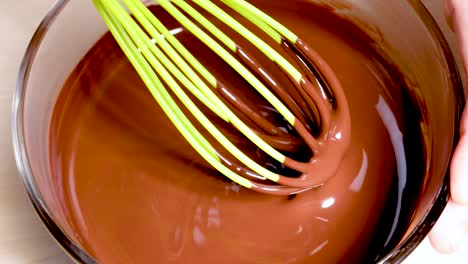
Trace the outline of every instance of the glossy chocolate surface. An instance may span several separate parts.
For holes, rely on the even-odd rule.
[[[408,133],[403,116],[404,84],[395,70],[386,64],[371,47],[369,39],[349,22],[337,17],[328,10],[304,1],[252,1],[296,33],[328,63],[342,86],[348,104],[350,129],[344,131],[350,142],[340,164],[318,163],[318,171],[333,168],[337,172],[324,180],[322,186],[297,195],[273,196],[248,190],[230,182],[207,164],[180,135],[160,109],[111,36],[107,34],[89,51],[66,82],[55,108],[51,129],[51,166],[57,188],[62,189],[63,208],[82,246],[100,263],[358,263],[367,257],[372,239],[379,245],[398,233],[395,222],[389,221],[379,225],[382,214],[388,219],[399,219],[402,213],[401,186],[406,180],[407,168],[402,135]],[[233,93],[281,130],[278,142],[290,141],[285,145],[290,156],[307,161],[313,157],[302,138],[278,116],[274,110],[252,90],[250,86],[220,59],[187,31],[175,35]],[[294,172],[273,163],[222,120],[210,117],[234,143],[251,156],[255,156],[269,168],[294,176]],[[271,64],[262,61],[286,91],[292,91],[290,81]],[[170,29],[179,28],[178,24],[158,7],[152,10]],[[414,155],[420,155],[422,148],[417,130],[413,129]],[[246,43],[242,46],[261,61],[266,59],[256,55],[255,48]],[[317,126],[312,119],[309,132],[319,134]],[[286,52],[280,45],[278,51]]]

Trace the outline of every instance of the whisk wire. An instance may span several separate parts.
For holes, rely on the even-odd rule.
[[[254,21],[263,21],[262,24],[267,25],[271,28],[275,30],[282,36],[288,40],[292,43],[296,43],[299,37],[293,33],[293,32],[273,18],[253,5],[248,2],[244,0],[220,0],[232,8],[236,10],[245,10],[245,12],[240,12],[245,17],[253,22]],[[279,39],[277,43],[281,43],[281,39]],[[257,24],[261,29],[262,27]],[[255,17],[257,19],[251,19]]]
[[[246,132],[246,137],[252,140],[255,144],[266,152],[272,154],[270,155],[280,162],[284,162],[285,157],[267,144],[233,113],[200,79],[200,82],[196,82],[202,87],[200,87],[204,92],[204,94],[218,105],[225,116],[227,115],[230,117],[226,117],[226,121],[231,123],[237,128],[242,131]],[[159,60],[162,60],[164,66],[166,64],[166,68],[171,70],[176,77],[191,91],[195,90],[194,86],[175,66],[172,62],[168,59],[157,49],[152,45],[147,46],[152,50],[153,50]],[[174,54],[174,57],[178,57],[176,58],[182,60],[178,54]],[[278,176],[271,176],[266,178],[276,179]],[[187,64],[187,71],[192,72],[192,71]],[[171,81],[170,85],[177,85],[175,82]],[[140,23],[145,24],[146,20],[141,20]],[[159,67],[154,68],[156,71],[160,70]],[[125,0],[125,2],[129,2],[132,0]],[[181,62],[181,64],[185,65],[185,62]],[[171,51],[169,48],[168,50],[170,53]],[[134,26],[133,28],[139,29]],[[196,75],[194,72],[192,75]],[[142,33],[140,31],[140,36]]]
[[[243,7],[235,2],[235,1],[224,0],[221,2],[223,2],[238,13],[240,14],[258,27],[269,36],[279,44],[282,42],[283,36],[276,30],[265,22],[253,12],[250,10]]]
[[[187,130],[189,134],[193,136],[197,142],[202,143],[203,147],[208,142],[195,128],[173,100],[170,95],[151,70],[151,68],[141,55],[140,48],[137,47],[128,33],[124,27],[108,12],[106,12],[107,17],[112,27],[115,34],[119,37],[118,41],[126,48],[125,52],[133,58],[133,62],[137,63],[141,63],[142,67],[137,67],[139,73],[145,77],[145,83],[149,83],[150,87],[150,91],[156,94],[163,104],[165,109],[176,119],[180,119],[183,127]],[[211,155],[216,156],[216,150],[207,148],[210,152]],[[146,49],[143,45],[143,54],[147,54]],[[116,12],[120,11],[117,6]]]
[[[232,55],[210,36],[189,19],[168,0],[160,0],[159,2],[161,6],[181,23],[186,28],[201,41],[209,47],[228,64],[234,69],[262,95],[291,125],[294,125],[296,118],[286,106],[282,102],[278,100],[274,94],[243,65]],[[197,19],[200,18],[199,23],[206,22],[213,24],[205,19],[197,16]],[[193,12],[189,12],[191,16],[199,12]]]
[[[165,88],[151,69],[151,67],[140,52],[137,46],[131,41],[130,37],[122,26],[109,11],[102,1],[107,0],[93,0],[94,4],[117,41],[128,58],[145,83],[155,99],[169,118],[181,133],[192,146],[207,162],[224,175],[230,179],[247,188],[252,188],[252,182],[236,174],[222,164],[214,149],[210,144],[195,128],[170,96]]]
[[[274,194],[281,194],[286,190],[297,193],[314,187],[304,184],[303,178],[295,180],[278,174],[260,165],[231,142],[192,100],[186,93],[182,86],[216,115],[231,124],[256,146],[270,157],[291,169],[301,172],[303,163],[289,158],[266,142],[259,134],[246,124],[215,94],[215,90],[224,86],[191,53],[151,12],[140,0],[93,0],[99,12],[125,54],[138,73],[156,101],[182,135],[207,162],[228,178],[247,188],[252,188]],[[283,118],[299,131],[306,131],[304,126],[285,105],[247,67],[231,54],[240,51],[240,46],[191,6],[182,0],[158,0],[159,4],[188,31],[208,47],[228,64],[274,107]],[[209,0],[194,0],[193,2],[215,16],[256,46],[294,81],[296,86],[303,80],[304,76],[287,60],[274,49],[223,10]],[[226,5],[245,17],[280,44],[286,39],[294,43],[298,40],[296,36],[273,19],[243,0],[223,0]],[[230,161],[226,160],[189,119],[167,89],[171,89],[173,93],[204,129],[231,155],[256,174],[254,178],[267,179],[280,184],[278,187],[253,182],[241,175],[241,170],[230,168]],[[315,154],[318,144],[315,138],[305,132],[298,132]],[[221,42],[219,43],[191,20],[195,20]],[[243,171],[244,175],[252,175],[251,171]]]
[[[160,37],[157,31],[160,31],[163,36],[182,57],[213,87],[216,87],[217,83],[216,77],[211,74],[192,54],[189,50],[186,49],[184,45],[177,40],[167,28],[163,25],[161,21],[154,16],[151,12],[143,3],[139,1],[125,0],[125,2],[130,8],[135,7],[130,10],[137,12],[142,13],[152,26],[147,28],[152,28],[156,29],[156,33],[150,34],[155,38]]]
[[[257,163],[239,149],[222,134],[219,130],[199,109],[184,92],[177,82],[173,78],[166,68],[168,64],[170,70],[175,70],[174,66],[156,47],[153,43],[138,26],[117,2],[109,3],[113,0],[102,0],[109,4],[109,8],[117,14],[117,20],[121,20],[124,29],[128,31],[130,37],[135,43],[141,51],[144,56],[149,62],[153,68],[163,79],[174,92],[181,101],[214,138],[224,146],[234,157],[243,162],[246,166],[267,179],[277,182],[279,179],[279,175],[268,170]],[[277,153],[282,156],[278,157],[284,162],[285,157],[270,146],[259,137],[233,113],[225,106],[226,113],[236,128],[246,133],[247,138],[250,136],[252,141],[258,143],[260,148],[266,149],[270,148],[270,152]],[[189,87],[195,88],[193,84],[187,79],[184,83]],[[184,77],[178,74],[179,80],[183,81]],[[158,59],[162,60],[167,65],[163,65]],[[154,57],[153,54],[157,54],[158,58]]]
[[[189,31],[197,37],[216,52],[218,48],[224,53],[222,54],[217,53],[254,87],[266,100],[270,102],[281,115],[295,128],[301,127],[305,127],[301,120],[296,117],[271,91],[242,64],[235,58],[225,50],[221,47],[203,31],[186,17],[176,8],[171,5],[172,2],[187,13],[222,42],[229,37],[205,17],[183,0],[172,0],[171,2],[164,0],[159,2],[165,9],[178,19],[183,19],[184,21],[178,20],[185,26],[190,26]],[[274,49],[248,29],[232,17],[209,0],[193,0],[193,2],[199,5],[210,13],[217,17],[224,23],[239,33],[246,39],[251,42],[266,56],[283,70],[293,82],[299,83],[306,78],[293,65]],[[303,130],[299,129],[299,134],[314,153],[317,153],[319,147],[315,138]],[[311,91],[310,95],[314,98],[315,101],[319,101],[316,91]],[[236,45],[232,52],[246,52],[240,49],[240,47]],[[291,165],[295,167],[292,169],[297,169],[299,164],[291,160]],[[323,111],[323,105],[317,104],[319,111]],[[261,67],[253,66],[261,72],[265,70]],[[191,31],[192,28],[203,35]]]
[[[238,129],[243,132],[248,139],[252,141],[252,142],[266,153],[279,162],[284,163],[286,157],[268,144],[263,140],[253,131],[238,118],[228,107],[224,106],[217,96],[209,89],[205,87],[207,89],[203,89],[205,94],[206,95],[211,98],[215,101],[217,100],[219,101],[218,105],[223,106],[223,111],[226,115],[228,112],[231,117],[229,121]],[[266,178],[276,181],[279,180],[275,173],[270,176],[266,176]],[[259,167],[254,170],[258,173]],[[125,2],[133,2],[130,0],[125,0]],[[293,168],[297,168],[300,166],[296,166]],[[293,165],[298,163],[291,162],[293,163]],[[132,1],[134,2],[138,2],[140,1]],[[173,41],[178,41],[177,39]]]
[[[207,91],[211,91],[204,82],[192,69],[187,63],[167,41],[165,36],[158,32],[158,29],[155,28],[138,7],[134,5],[133,1],[123,0],[123,1],[149,34],[171,59],[169,59],[158,49],[152,49],[157,57],[162,60],[164,65],[169,65],[168,69],[170,69],[175,72],[173,73],[197,98],[216,114],[228,123],[229,121],[224,113],[221,109],[218,98],[210,95]],[[160,29],[172,35],[162,24]],[[178,66],[176,68],[173,62]],[[149,47],[151,49],[154,44]],[[190,85],[191,81],[194,85]]]
[[[287,60],[269,45],[239,22],[219,7],[214,4],[209,0],[194,0],[192,1],[216,17],[252,43],[266,56],[272,61],[276,63],[286,71],[292,78],[298,82],[303,78],[302,74]],[[185,8],[179,6],[188,13],[192,12],[197,13],[197,11],[188,5],[186,2],[178,0],[173,0],[171,1],[178,5],[182,3]],[[203,25],[210,23],[206,18],[200,15],[201,16],[200,20],[196,20]],[[216,26],[215,29],[208,29],[213,35],[217,31],[225,35]]]

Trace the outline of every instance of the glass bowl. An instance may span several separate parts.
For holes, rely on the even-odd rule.
[[[427,145],[426,173],[422,188],[421,198],[412,215],[410,224],[390,249],[384,251],[372,261],[380,263],[400,263],[409,255],[426,236],[442,212],[448,200],[449,163],[458,139],[458,130],[464,99],[461,82],[454,59],[447,43],[434,20],[419,0],[313,0],[333,9],[337,14],[353,21],[374,39],[376,46],[392,63],[400,68],[408,85],[417,98],[421,99],[425,123],[425,133]],[[85,264],[96,263],[81,247],[67,222],[58,198],[61,194],[61,189],[53,187],[49,164],[49,125],[55,103],[63,83],[82,57],[107,30],[91,1],[65,0],[58,0],[39,26],[29,45],[20,68],[16,93],[13,104],[13,140],[15,156],[19,171],[32,203],[43,222],[53,236],[74,261]]]

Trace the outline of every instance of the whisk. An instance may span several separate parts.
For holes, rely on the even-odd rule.
[[[250,189],[269,194],[284,195],[296,194],[322,185],[336,173],[350,143],[350,125],[348,107],[344,93],[332,70],[314,50],[291,31],[267,14],[245,0],[222,0],[215,4],[210,0],[158,0],[159,5],[188,31],[202,42],[241,76],[288,122],[311,150],[312,156],[307,162],[301,162],[287,156],[283,147],[270,136],[260,133],[234,112],[245,113],[254,124],[265,130],[278,131],[273,124],[237,98],[230,96],[228,90],[169,30],[140,0],[93,0],[94,4],[119,45],[159,105],[178,130],[189,143],[208,163],[225,176],[240,185]],[[225,122],[229,123],[272,159],[301,174],[298,178],[281,175],[261,165],[232,142],[194,102],[193,97]],[[304,110],[286,94],[270,76],[256,58],[202,14],[199,9],[217,18],[256,47],[283,72],[287,75],[292,85],[299,93],[309,110]],[[226,9],[243,17],[285,49],[295,62],[291,62],[249,29],[245,24],[238,21]],[[181,103],[214,139],[231,155],[246,168],[241,169],[223,156],[184,113]],[[320,126],[319,132],[314,136],[304,116],[303,111],[309,111]],[[215,93],[226,93],[228,104]]]

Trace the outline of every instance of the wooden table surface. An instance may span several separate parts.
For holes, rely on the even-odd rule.
[[[16,83],[16,79],[19,65],[27,45],[35,29],[42,18],[54,2],[53,0],[18,0],[12,1],[0,0],[0,31],[2,35],[0,46],[0,97],[0,264],[65,264],[72,263],[49,235],[37,217],[27,197],[19,177],[14,160],[11,139],[11,103]],[[434,253],[427,240],[407,259],[406,264],[421,263],[445,263],[449,264],[468,263],[468,243],[459,253],[449,256],[442,256]],[[444,29],[449,40],[453,43],[453,33],[449,32],[442,14],[442,0],[423,0]]]

